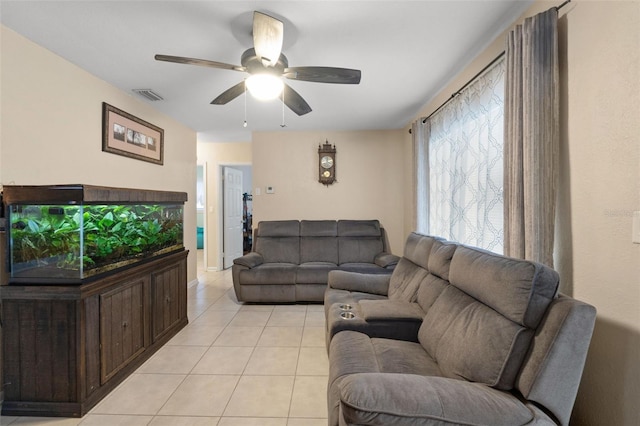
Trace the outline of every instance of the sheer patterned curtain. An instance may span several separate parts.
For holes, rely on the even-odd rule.
[[[428,213],[418,210],[417,215],[428,219],[428,233],[463,243],[480,247],[499,253],[503,252],[503,147],[504,61],[501,60],[479,77],[426,122],[423,131],[427,154],[423,156],[424,165],[428,168]],[[421,206],[418,200],[416,208]]]
[[[532,260],[553,266],[553,254],[556,196],[557,192],[559,143],[559,123],[557,9],[553,8],[547,11],[526,19],[522,25],[518,25],[508,35],[506,50],[505,121],[505,255]]]

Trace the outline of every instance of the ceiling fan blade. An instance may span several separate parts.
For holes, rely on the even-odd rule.
[[[290,109],[299,116],[306,114],[312,111],[311,107],[308,104],[294,89],[285,83],[283,92],[280,97],[288,108]]]
[[[229,64],[213,61],[193,58],[164,55],[157,54],[155,57],[156,60],[161,61],[184,64],[196,65],[209,67],[214,68],[225,69],[239,71],[247,71],[244,67]]]
[[[284,76],[290,79],[313,82],[343,84],[359,84],[361,79],[361,70],[329,67],[305,66],[301,67],[292,67],[284,69]]]
[[[226,104],[231,101],[245,92],[245,82],[243,81],[226,90],[211,102],[211,104],[222,105]]]
[[[262,61],[263,65],[272,67],[276,65],[280,56],[283,43],[283,35],[284,27],[283,22],[268,15],[254,11],[253,22],[253,35],[254,47],[256,54]]]

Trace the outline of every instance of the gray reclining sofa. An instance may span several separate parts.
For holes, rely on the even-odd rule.
[[[289,302],[322,302],[327,285],[328,272],[335,270],[390,275],[400,257],[389,254],[385,233],[378,220],[301,220],[288,220],[284,221],[261,221],[254,232],[253,251],[235,260],[231,270],[235,292],[239,301],[276,303]]]
[[[537,263],[509,258],[413,232],[407,239],[404,254],[391,276],[385,277],[335,272],[330,273],[325,301],[330,369],[328,388],[329,425],[567,425],[572,411],[595,321],[595,307],[557,293],[559,278],[555,271]]]

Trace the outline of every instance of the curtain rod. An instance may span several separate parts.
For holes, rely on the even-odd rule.
[[[477,73],[469,80],[459,89],[455,92],[437,108],[430,114],[426,117],[421,120],[423,124],[432,116],[440,110],[454,98],[457,96],[466,88],[477,78],[505,55],[505,51],[503,51],[480,71]],[[557,12],[566,5],[571,2],[571,0],[567,0],[555,8]],[[409,133],[411,133],[411,129],[409,129]]]

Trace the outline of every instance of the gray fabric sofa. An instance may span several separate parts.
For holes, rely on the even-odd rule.
[[[391,275],[399,257],[389,253],[384,230],[377,220],[288,220],[284,221],[261,221],[254,232],[253,251],[233,261],[232,274],[235,293],[239,301],[279,303],[284,302],[322,302],[327,285],[328,273],[333,270],[357,272],[375,275]]]
[[[557,293],[559,278],[555,271],[537,263],[509,258],[413,232],[407,239],[404,253],[393,273],[385,282],[378,276],[332,272],[329,276],[325,302],[330,369],[328,388],[329,425],[545,425],[568,424],[581,376],[595,321],[595,307]]]

